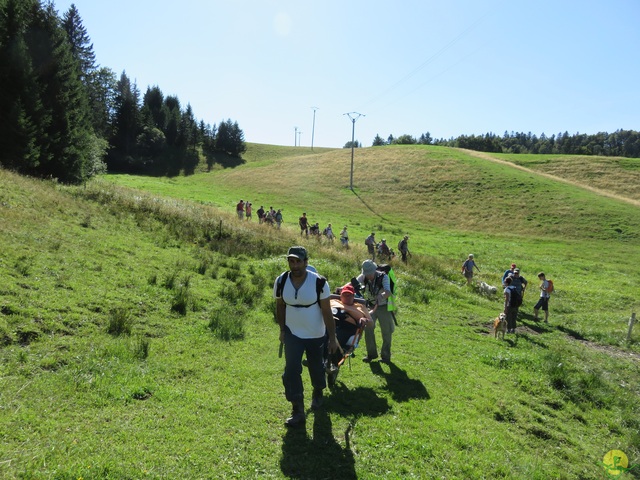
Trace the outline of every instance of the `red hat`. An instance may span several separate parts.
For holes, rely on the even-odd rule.
[[[353,286],[349,283],[342,287],[341,291],[341,295],[343,293],[349,293],[353,295],[355,295],[355,290]]]
[[[516,268],[516,264],[514,263],[512,263],[511,266],[512,269]]]

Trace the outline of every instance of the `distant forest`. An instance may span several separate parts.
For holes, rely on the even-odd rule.
[[[417,139],[410,135],[403,135],[396,138],[391,135],[385,140],[377,134],[373,141],[373,146],[380,146],[394,144],[413,144],[436,145],[454,147],[486,152],[502,153],[555,154],[593,155],[604,156],[618,156],[634,158],[640,157],[640,133],[632,130],[618,130],[613,133],[602,132],[592,135],[578,133],[571,135],[567,132],[561,133],[548,137],[543,133],[539,137],[531,133],[522,133],[506,132],[501,136],[491,133],[481,135],[461,136],[449,139],[433,139],[429,133],[423,134]],[[351,141],[345,147],[351,148]]]
[[[0,0],[0,165],[28,175],[57,179],[66,183],[80,183],[99,173],[112,171],[167,175],[193,171],[202,160],[211,168],[214,163],[237,164],[246,147],[243,133],[237,123],[229,119],[211,125],[195,118],[190,103],[183,108],[178,97],[164,94],[158,86],[148,87],[143,96],[124,71],[119,78],[109,68],[97,66],[92,43],[74,4],[60,18],[52,2],[41,2],[37,0]]]

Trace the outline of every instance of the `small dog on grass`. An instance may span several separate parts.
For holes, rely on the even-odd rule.
[[[506,316],[504,313],[500,313],[498,317],[494,321],[493,325],[494,333],[494,337],[497,338],[501,333],[503,341],[507,329],[507,325]]]
[[[479,284],[479,288],[480,292],[486,295],[492,295],[496,294],[497,290],[497,287],[489,285],[483,281]]]

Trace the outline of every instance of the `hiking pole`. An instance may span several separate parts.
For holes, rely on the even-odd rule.
[[[396,316],[394,311],[391,311],[391,314],[394,321],[395,326],[398,326],[398,324]]]
[[[278,358],[282,358],[283,352],[283,342],[280,342],[278,354]]]

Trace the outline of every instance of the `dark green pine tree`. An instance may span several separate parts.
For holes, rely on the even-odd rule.
[[[142,115],[144,124],[162,130],[164,130],[166,122],[166,110],[164,107],[164,96],[161,90],[157,85],[153,87],[148,87],[143,97]]]
[[[71,4],[70,9],[63,15],[63,26],[67,34],[73,57],[77,60],[80,71],[80,78],[86,86],[92,73],[96,70],[95,55],[91,41],[83,24],[75,4]]]
[[[92,143],[91,134],[91,126],[88,120],[88,109],[86,92],[80,80],[78,64],[72,54],[67,37],[52,3],[39,10],[35,16],[27,42],[32,55],[34,70],[39,72],[38,81],[42,89],[42,104],[51,117],[51,123],[44,128],[47,138],[46,152],[48,157],[48,162],[41,162],[40,173],[70,183],[80,183],[86,179],[89,169],[89,160]]]
[[[43,147],[45,140],[44,127],[50,122],[40,99],[40,88],[33,67],[25,36],[32,16],[38,5],[36,1],[8,0],[0,5],[0,80],[0,160],[0,164],[23,173],[38,175],[37,170],[44,155]]]
[[[113,130],[110,140],[111,148],[107,161],[109,170],[122,171],[128,171],[136,156],[136,140],[143,130],[140,111],[139,100],[139,93],[137,87],[132,84],[125,72],[123,72],[117,84],[117,94],[115,102],[115,110],[112,124]]]

